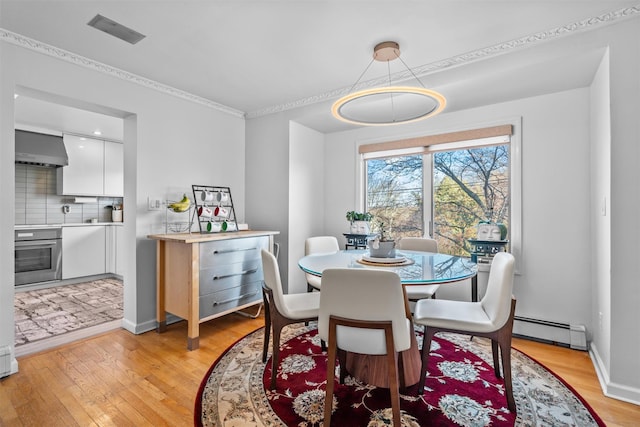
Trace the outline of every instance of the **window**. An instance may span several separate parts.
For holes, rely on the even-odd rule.
[[[511,177],[513,161],[511,143],[512,125],[502,126],[413,139],[360,146],[364,170],[364,205],[366,210],[374,215],[374,225],[378,222],[384,222],[389,235],[395,239],[405,236],[431,236],[438,240],[439,250],[446,253],[467,256],[471,253],[468,239],[475,238],[478,223],[485,220],[504,224],[512,234],[512,194],[514,186]]]

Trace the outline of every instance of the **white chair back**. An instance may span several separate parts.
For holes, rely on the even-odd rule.
[[[338,252],[340,249],[338,241],[336,237],[332,236],[314,236],[306,239],[305,244],[305,255],[320,253],[325,253]]]
[[[397,248],[399,249],[412,250],[428,252],[437,253],[438,251],[438,245],[436,240],[431,238],[411,237],[403,237],[398,241]]]
[[[318,323],[318,333],[323,340],[328,341],[329,335],[329,317],[333,315],[349,319],[368,321],[391,321],[395,348],[389,351],[404,351],[410,347],[411,321],[406,317],[405,296],[398,274],[389,271],[366,269],[337,269],[328,269],[323,272]],[[337,330],[337,346],[344,350],[364,354],[386,354],[387,352],[383,331],[339,326]]]
[[[278,263],[276,257],[270,252],[262,248],[261,252],[263,271],[263,275],[265,284],[272,292],[275,305],[279,312],[286,316],[289,314],[283,297],[284,293],[281,280]]]
[[[307,238],[305,242],[305,255],[329,253],[334,253],[340,250],[339,244],[337,238],[333,236],[318,236]],[[308,291],[315,289],[320,291],[322,282],[320,277],[305,273],[305,275],[308,285]]]
[[[512,254],[505,252],[500,252],[494,256],[490,270],[486,293],[480,302],[485,312],[494,326],[496,330],[502,327],[508,321],[510,314],[511,303],[513,288],[515,263],[515,259]]]

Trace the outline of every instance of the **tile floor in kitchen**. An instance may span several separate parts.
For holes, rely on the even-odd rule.
[[[15,337],[16,355],[30,353],[30,349],[40,350],[67,342],[99,332],[119,327],[123,316],[123,288],[121,280],[114,278],[106,278],[87,282],[15,293],[14,313],[15,323]]]

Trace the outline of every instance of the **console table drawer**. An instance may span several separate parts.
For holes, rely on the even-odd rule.
[[[253,259],[233,264],[218,265],[213,267],[200,270],[199,285],[199,294],[200,296],[235,287],[248,283],[261,281],[263,277],[262,267],[260,259]]]
[[[262,237],[242,238],[230,240],[205,242],[200,244],[200,268],[202,269],[218,265],[236,263],[248,260],[260,260],[260,249],[268,249],[269,245],[269,238],[265,236]]]
[[[201,296],[199,302],[199,314],[201,319],[226,311],[231,310],[240,305],[261,301],[262,297],[261,292],[261,281],[246,283],[236,287]]]

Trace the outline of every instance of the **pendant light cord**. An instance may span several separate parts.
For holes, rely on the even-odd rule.
[[[368,70],[374,61],[374,59],[372,59],[356,81],[352,86],[348,92],[348,93],[353,92],[353,91],[356,87],[364,75]]]
[[[402,59],[400,56],[397,56],[397,59],[399,59],[405,67],[411,74],[420,85],[421,86],[424,88],[426,88],[419,78],[415,75],[411,68],[407,66],[407,65]]]

